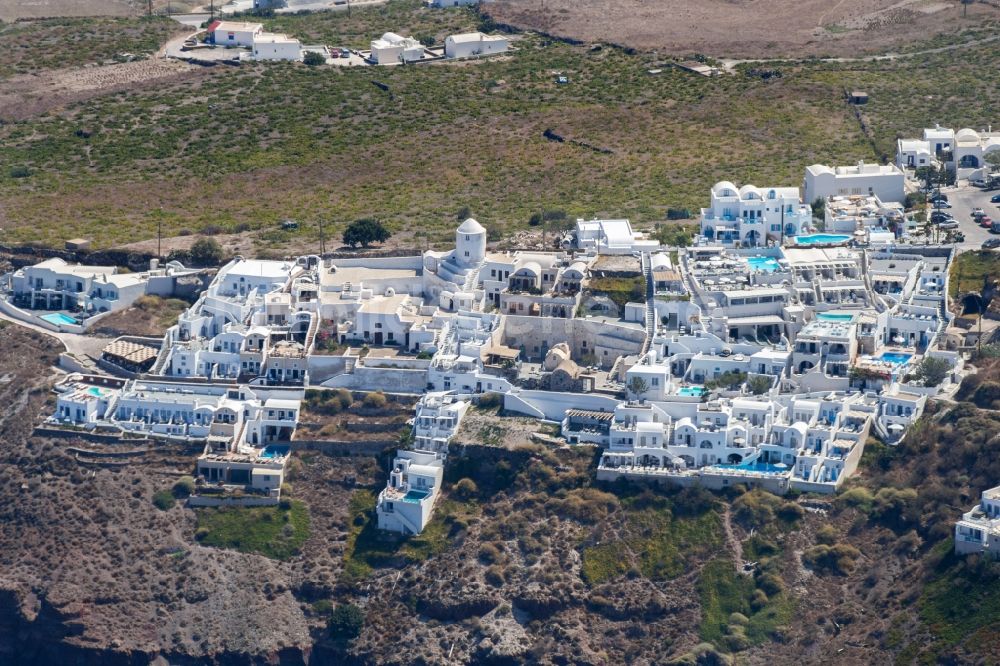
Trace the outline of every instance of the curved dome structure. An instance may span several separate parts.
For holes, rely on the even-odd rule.
[[[736,196],[739,190],[732,182],[726,181],[721,181],[713,185],[712,192],[724,196]]]
[[[963,128],[956,133],[956,141],[963,142],[968,142],[973,141],[977,142],[981,139],[979,133],[970,128]]]
[[[487,233],[484,227],[474,219],[470,217],[463,222],[457,229],[458,233],[467,234],[474,234]]]
[[[813,164],[806,169],[816,175],[825,174],[835,175],[835,170],[829,166],[818,164]]]

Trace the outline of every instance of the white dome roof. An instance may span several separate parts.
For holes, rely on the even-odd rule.
[[[739,189],[740,197],[744,199],[751,198],[747,195],[753,195],[759,198],[763,198],[761,191],[756,187],[752,185],[748,184]]]
[[[979,136],[978,132],[970,128],[963,128],[956,133],[956,140],[971,140],[978,141],[980,137]]]
[[[485,228],[472,218],[467,218],[460,226],[457,231],[463,234],[481,234],[486,232]]]
[[[738,188],[731,182],[727,181],[719,181],[712,189],[713,191],[730,190],[734,193],[738,192]]]

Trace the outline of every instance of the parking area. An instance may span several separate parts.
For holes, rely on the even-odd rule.
[[[965,235],[965,241],[959,244],[961,250],[969,250],[980,249],[983,242],[990,238],[1000,238],[1000,235],[992,234],[973,220],[971,216],[972,210],[977,207],[981,208],[994,220],[1000,219],[1000,207],[996,204],[990,202],[991,197],[999,193],[1000,191],[986,191],[963,184],[959,187],[942,188],[942,193],[947,195],[952,208],[946,210],[960,223],[960,229]]]

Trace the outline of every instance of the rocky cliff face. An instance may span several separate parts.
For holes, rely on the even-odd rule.
[[[294,591],[300,583],[295,568],[258,556],[201,547],[193,539],[194,515],[179,505],[165,512],[152,506],[152,493],[171,486],[180,474],[190,473],[191,453],[181,448],[159,447],[140,460],[112,469],[85,464],[67,451],[68,446],[95,446],[71,440],[49,440],[32,436],[33,425],[47,408],[55,349],[48,341],[9,325],[0,329],[0,404],[8,405],[0,417],[0,578],[0,654],[12,658],[5,663],[34,664],[70,663],[117,664],[147,663],[161,656],[173,663],[306,663],[312,649],[314,624],[306,618]]]

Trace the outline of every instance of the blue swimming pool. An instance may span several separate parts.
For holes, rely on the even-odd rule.
[[[879,359],[883,361],[897,365],[901,365],[907,363],[912,358],[912,354],[893,352],[885,352],[880,355]]]
[[[750,471],[768,474],[785,474],[788,470],[787,466],[779,467],[770,463],[758,462],[746,462],[738,464],[718,464],[714,466],[725,469],[730,469],[746,471]]]
[[[430,491],[426,490],[412,489],[407,492],[407,494],[403,497],[403,501],[413,503],[418,503],[430,495]]]
[[[91,395],[98,397],[102,396],[103,394],[102,390],[100,388],[96,387],[90,387],[87,392]]]
[[[706,388],[699,386],[689,386],[679,388],[678,395],[683,396],[689,396],[700,397],[706,393]]]
[[[41,315],[41,319],[57,326],[64,325],[79,325],[76,319],[64,313],[49,313],[51,314]]]
[[[797,236],[795,239],[796,243],[800,245],[827,244],[839,244],[850,240],[851,236],[838,234],[815,234],[804,236]]]
[[[261,453],[259,457],[266,459],[273,459],[287,456],[290,450],[290,446],[268,445]]]
[[[848,322],[852,320],[855,315],[850,313],[819,313],[816,318],[823,321],[843,321]]]
[[[776,259],[768,257],[748,257],[747,261],[751,269],[766,272],[773,272],[781,267]]]

